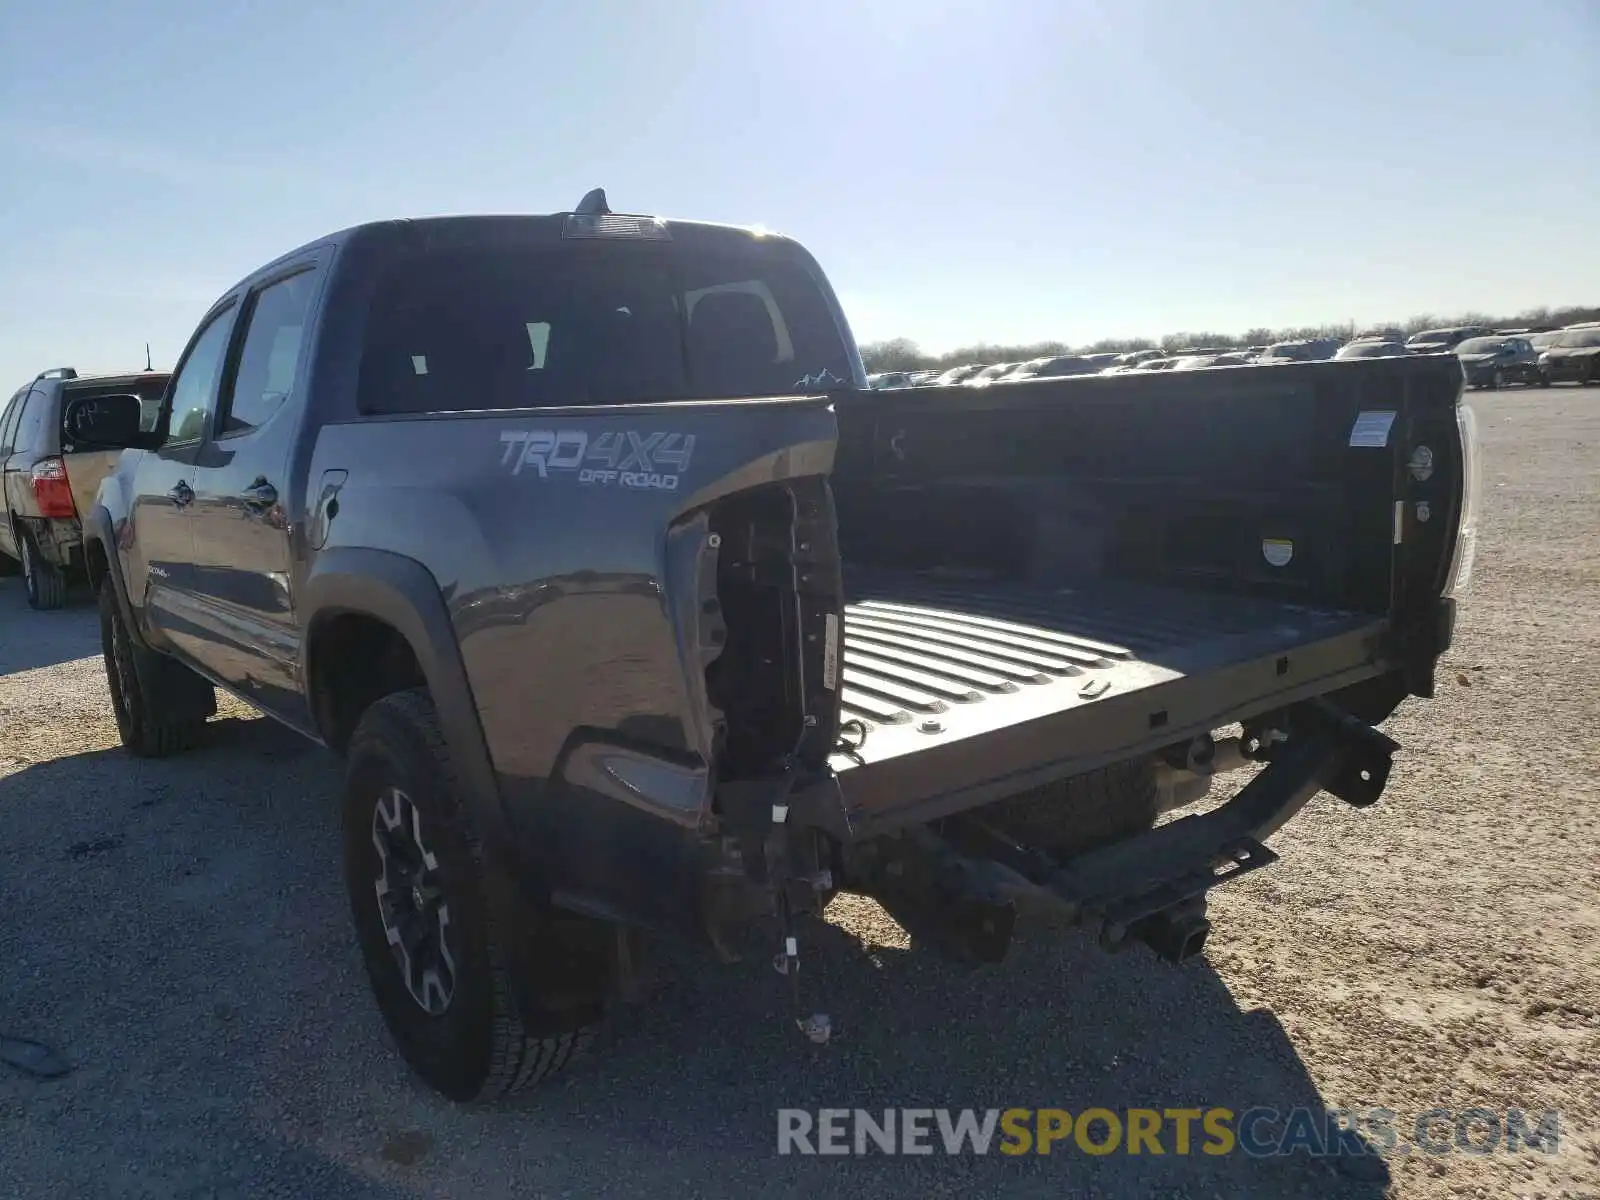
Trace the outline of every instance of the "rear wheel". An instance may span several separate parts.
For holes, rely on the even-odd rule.
[[[1084,774],[1042,786],[995,803],[984,812],[993,826],[1019,843],[1046,851],[1059,858],[1066,858],[1150,829],[1159,814],[1159,799],[1153,761],[1147,757],[1110,765]]]
[[[37,610],[51,610],[61,608],[66,602],[66,580],[64,572],[45,559],[27,532],[19,530],[17,539],[21,556],[21,566],[29,606]]]
[[[135,643],[123,619],[111,579],[105,578],[100,585],[99,602],[103,659],[121,742],[128,751],[138,757],[166,757],[188,748],[196,741],[208,717],[216,711],[215,691],[212,685],[177,662]]]
[[[378,1007],[405,1060],[429,1086],[457,1101],[490,1101],[555,1074],[580,1053],[588,1039],[584,1020],[573,1021],[574,1027],[537,1036],[525,1029],[513,990],[505,931],[497,930],[485,889],[483,853],[446,747],[437,712],[425,689],[386,695],[362,715],[349,744],[343,822],[346,885],[360,947]]]

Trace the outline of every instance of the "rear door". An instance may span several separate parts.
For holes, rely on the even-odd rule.
[[[238,353],[224,377],[219,400],[204,443],[194,461],[192,522],[195,542],[194,594],[198,618],[209,632],[202,663],[212,675],[284,719],[304,727],[308,722],[298,681],[299,637],[291,601],[287,463],[297,426],[293,403],[303,363],[304,338],[321,273],[310,259],[253,288],[245,299]]]
[[[0,552],[14,559],[20,557],[11,521],[6,474],[13,449],[14,431],[18,423],[23,403],[31,388],[31,384],[23,387],[11,398],[0,415]]]
[[[208,637],[202,625],[195,620],[192,515],[195,463],[214,413],[238,306],[232,297],[210,313],[188,346],[172,379],[164,407],[169,435],[160,449],[144,453],[135,469],[130,517],[134,531],[130,547],[122,553],[130,600],[143,610],[146,625],[183,654],[198,660]]]
[[[32,489],[30,468],[39,456],[37,446],[44,424],[44,414],[50,399],[48,385],[36,382],[22,396],[8,436],[8,456],[6,460],[4,481],[6,509],[13,518],[37,516],[37,505]]]

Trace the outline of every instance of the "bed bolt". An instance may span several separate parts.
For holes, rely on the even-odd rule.
[[[935,734],[941,732],[943,728],[943,723],[936,719],[930,718],[920,722],[919,731],[925,734]]]
[[[1426,522],[1430,519],[1431,513],[1431,508],[1429,502],[1425,501],[1418,501],[1415,507],[1415,511],[1416,519],[1420,522]]]

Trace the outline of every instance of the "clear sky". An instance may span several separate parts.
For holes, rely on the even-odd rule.
[[[980,6],[941,0],[651,0],[278,3],[158,0],[144,5],[0,2],[0,391],[53,364],[105,369],[142,365],[144,342],[169,367],[208,302],[253,267],[313,237],[369,218],[474,211],[560,211],[600,184],[618,210],[766,225],[806,242],[832,277],[861,341],[904,334],[937,351],[965,342],[1142,334],[1600,302],[1600,0],[994,0]]]

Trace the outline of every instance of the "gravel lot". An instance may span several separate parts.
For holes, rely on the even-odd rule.
[[[1570,389],[1477,395],[1486,449],[1485,545],[1435,703],[1411,702],[1389,725],[1404,748],[1383,803],[1360,813],[1324,796],[1273,840],[1285,861],[1217,895],[1207,958],[1174,970],[1141,951],[1105,958],[1076,934],[1030,938],[1004,967],[965,971],[915,952],[873,904],[841,897],[813,977],[843,1032],[824,1050],[800,1042],[772,972],[670,953],[650,1004],[622,1011],[595,1052],[556,1084],[497,1111],[463,1111],[421,1090],[391,1051],[365,987],[339,879],[333,759],[228,701],[207,747],[171,762],[139,763],[117,750],[89,597],[58,614],[29,612],[16,579],[0,580],[0,1033],[47,1041],[74,1065],[65,1079],[43,1083],[0,1066],[0,1196],[503,1197],[620,1195],[1457,1196],[1600,1196],[1600,732],[1600,393]],[[1367,1179],[1325,1161],[1131,1157],[799,1159],[774,1154],[777,1107],[1207,1106],[1387,1106],[1407,1123],[1432,1106],[1563,1111],[1560,1154],[1393,1156]]]

